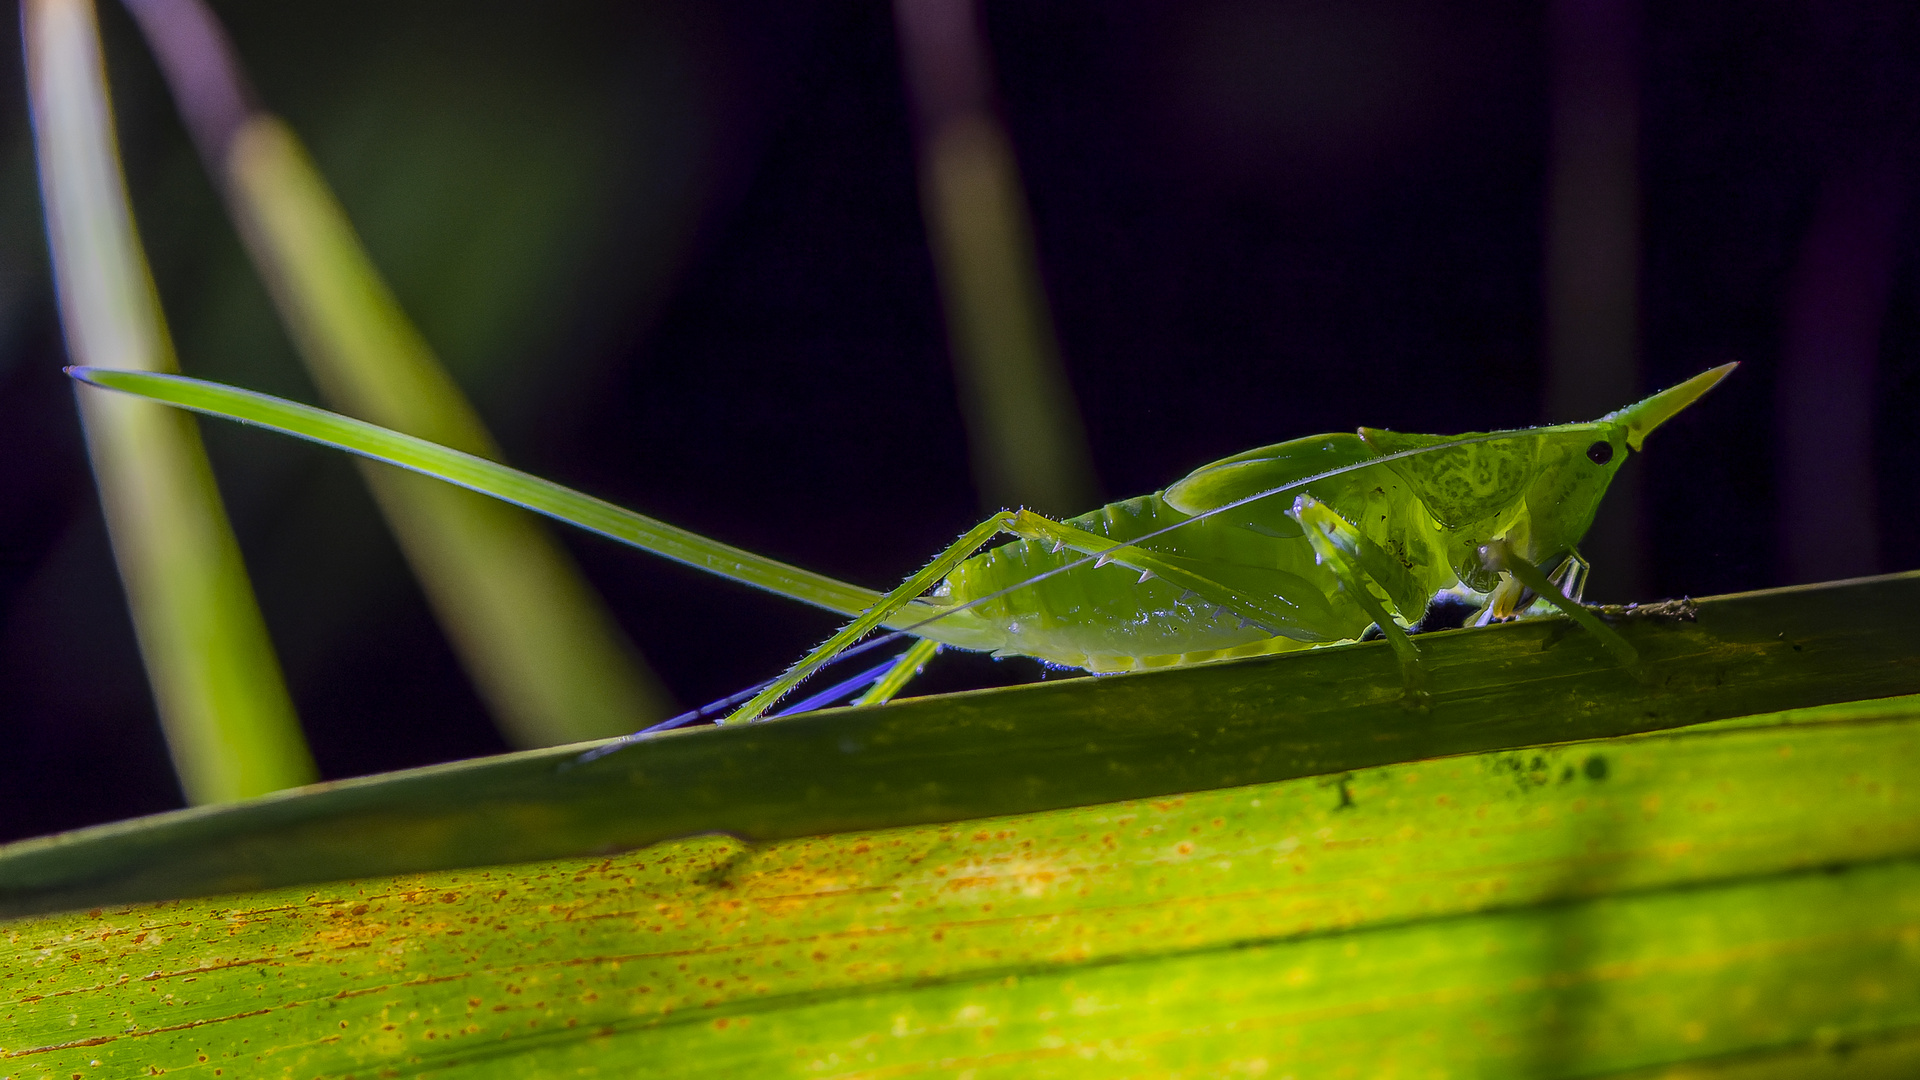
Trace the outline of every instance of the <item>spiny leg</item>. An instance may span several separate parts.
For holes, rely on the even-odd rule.
[[[759,718],[769,707],[815,671],[943,579],[957,566],[1008,524],[1011,514],[1002,510],[961,537],[925,567],[860,615],[721,722],[725,724],[745,723]]]
[[[1324,504],[1308,496],[1296,498],[1293,514],[1305,529],[1307,538],[1317,554],[1386,637],[1400,664],[1408,704],[1421,712],[1429,711],[1432,701],[1418,647],[1368,588],[1369,575],[1362,568],[1362,546],[1371,543],[1350,523]]]
[[[929,639],[917,639],[895,661],[892,667],[852,704],[857,707],[887,703],[898,694],[910,680],[920,673],[941,647],[939,642]]]
[[[1597,638],[1600,644],[1637,678],[1641,675],[1637,650],[1616,631],[1602,622],[1582,604],[1566,596],[1538,567],[1515,552],[1505,539],[1496,539],[1480,549],[1482,560],[1488,569],[1508,572],[1519,583],[1550,602]]]
[[[724,725],[756,720],[777,700],[828,661],[941,580],[997,532],[1004,530],[1022,538],[1041,540],[1093,554],[1114,550],[1113,561],[1149,573],[1154,573],[1226,606],[1254,623],[1285,623],[1287,615],[1262,608],[1257,597],[1245,597],[1184,567],[1172,563],[1149,551],[1080,530],[1026,510],[998,513],[955,542],[925,568],[808,655],[726,719]],[[874,703],[892,697],[938,645],[923,639],[856,705]],[[886,697],[876,697],[884,687]]]
[[[866,690],[892,670],[897,660],[889,659],[855,675],[766,714],[765,719],[772,719],[816,710],[837,704],[855,694]],[[852,651],[850,650],[838,659],[843,659]]]

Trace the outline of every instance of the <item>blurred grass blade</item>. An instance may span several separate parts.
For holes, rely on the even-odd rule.
[[[89,453],[142,654],[177,773],[189,800],[201,803],[239,799],[309,782],[316,774],[192,419],[120,396],[81,389],[78,393]],[[36,147],[62,321],[69,352],[78,362],[159,372],[177,366],[146,260],[137,239],[120,167],[91,0],[28,0],[22,11]]]
[[[1645,390],[1640,377],[1642,223],[1640,121],[1641,54],[1652,46],[1642,30],[1644,0],[1550,0],[1541,9],[1550,80],[1543,271],[1545,328],[1544,421],[1557,424],[1599,415]],[[1581,548],[1593,564],[1586,595],[1601,600],[1636,600],[1651,593],[1648,542],[1656,533],[1646,514],[1642,471],[1629,465],[1618,472]]]
[[[678,733],[564,772],[553,750],[499,760],[524,776],[508,787],[468,763],[59,837],[72,864],[110,866],[131,841],[190,855],[203,841],[174,827],[226,817],[228,845],[316,858],[390,842],[402,805],[379,788],[442,786],[442,824],[488,814],[494,837],[530,839],[567,820],[641,826],[664,803],[693,836],[619,854],[281,888],[13,921],[0,938],[0,1039],[14,1075],[429,1075],[448,1078],[601,1076],[1471,1076],[1479,1078],[1909,1076],[1920,1056],[1920,697],[1861,702],[1670,732],[1411,761],[1440,724],[1450,739],[1590,732],[1711,715],[1768,697],[1846,692],[1841,666],[1868,692],[1916,682],[1909,629],[1884,648],[1843,621],[1850,606],[1872,620],[1914,597],[1913,577],[1702,601],[1700,625],[1637,623],[1664,687],[1586,682],[1604,664],[1541,621],[1435,635],[1442,670],[1462,688],[1426,719],[1398,708],[1392,654],[1376,643],[1234,664],[926,699],[751,728]],[[702,799],[716,785],[755,801],[767,785],[803,831],[742,830],[732,801]],[[1106,800],[1021,813],[1032,769]],[[1279,747],[1309,774],[1262,780],[1258,746]],[[1131,769],[1165,781],[1186,768],[1185,784],[1115,800]],[[17,880],[29,856],[54,844],[0,848],[0,880]],[[972,801],[929,824],[911,823],[945,792]],[[1304,723],[1287,703],[1329,697],[1337,706]],[[809,744],[824,752],[799,763],[774,751]],[[330,807],[290,831],[291,808]],[[1393,764],[1361,765],[1351,754],[1382,749]],[[880,814],[835,820],[833,801]],[[1360,669],[1384,690],[1367,706]]]
[[[248,250],[321,393],[340,410],[490,459],[500,453],[474,410],[397,303],[321,175],[286,124],[252,106],[232,50],[212,13],[197,0],[129,0],[167,76],[185,120],[227,200]],[[551,745],[633,731],[673,712],[670,700],[563,548],[534,520],[518,509],[380,466],[362,466],[369,485],[456,650],[511,743],[522,746]]]
[[[919,125],[921,200],[937,271],[977,485],[986,507],[1025,506],[1053,514],[1074,514],[1100,502],[1094,468],[1076,402],[1062,367],[1041,281],[1019,171],[1007,133],[991,107],[991,74],[973,0],[895,0],[896,28]]]

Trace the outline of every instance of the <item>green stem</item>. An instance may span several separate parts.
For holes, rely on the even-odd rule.
[[[70,374],[92,385],[126,392],[209,415],[238,420],[421,473],[493,497],[705,571],[845,615],[857,615],[882,600],[882,594],[733,547],[484,458],[313,407],[183,376],[77,367]]]

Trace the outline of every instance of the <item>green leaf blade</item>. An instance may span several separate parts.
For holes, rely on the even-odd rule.
[[[15,922],[0,953],[0,984],[13,989],[10,1053],[55,1073],[96,1059],[120,1072],[230,1064],[328,1077],[379,1069],[461,1076],[560,1076],[588,1066],[620,1075],[806,1075],[975,1068],[986,1076],[1221,1073],[1262,1060],[1284,1075],[1340,1069],[1565,1077],[1740,1055],[1813,1055],[1838,1040],[1892,1038],[1920,1024],[1920,954],[1902,944],[1920,928],[1920,711],[1910,702],[1839,720],[1656,735],[1447,759],[1060,811],[757,844],[709,835],[617,855],[369,880]]]
[[[490,460],[360,420],[267,395],[182,376],[85,367],[68,370],[83,382],[286,434],[445,481],[717,575],[844,614],[857,614],[880,598],[880,594],[732,547]]]
[[[1430,717],[1411,715],[1400,704],[1397,665],[1384,643],[1363,643],[1256,660],[913,700],[729,728],[671,732],[582,763],[583,744],[341,782],[225,810],[189,811],[0,848],[0,915],[628,849],[703,832],[725,832],[758,841],[1022,813],[1316,776],[1440,756],[1655,731],[1796,707],[1920,692],[1919,574],[1884,579],[1702,599],[1692,620],[1622,619],[1617,627],[1645,657],[1646,683],[1622,671],[1593,640],[1553,618],[1422,637],[1435,695]]]

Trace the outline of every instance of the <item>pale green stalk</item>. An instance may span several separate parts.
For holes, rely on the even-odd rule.
[[[172,410],[83,388],[78,395],[91,460],[135,629],[174,764],[188,798],[195,803],[230,801],[309,782],[316,774],[193,421]],[[118,158],[91,0],[28,0],[23,10],[30,98],[55,278],[68,351],[78,361],[110,367],[169,372],[177,366],[148,267],[136,236]]]
[[[1053,514],[1076,514],[1099,502],[1094,468],[1072,389],[1063,371],[1037,263],[1029,217],[1013,145],[990,103],[992,78],[973,0],[895,0],[896,29],[920,129],[919,169],[922,207],[938,278],[976,483],[986,507],[1025,506]]]
[[[183,116],[226,199],[246,245],[310,373],[328,402],[348,413],[484,457],[498,458],[499,450],[474,409],[398,304],[324,179],[288,126],[252,103],[230,45],[213,14],[196,0],[129,0],[172,85]],[[534,520],[515,508],[415,476],[369,465],[362,472],[456,651],[509,739],[519,746],[551,745],[631,732],[673,711],[670,700],[564,549]]]

